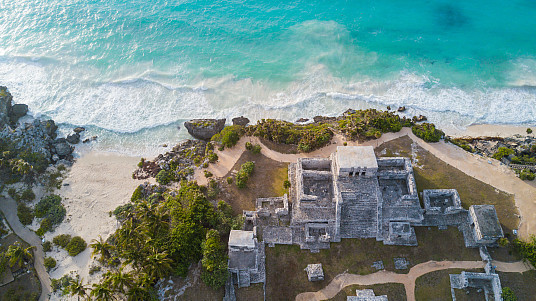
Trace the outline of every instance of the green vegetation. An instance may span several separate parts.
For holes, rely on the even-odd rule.
[[[285,180],[283,183],[283,187],[286,189],[290,188],[291,186],[291,182],[289,180]]]
[[[52,249],[52,243],[49,241],[45,241],[42,245],[44,253],[45,252],[50,252]]]
[[[357,111],[345,114],[337,123],[337,128],[347,139],[354,140],[358,139],[360,140],[375,139],[381,137],[382,133],[393,132],[398,132],[404,127],[408,127],[414,124],[411,120],[388,111],[380,111],[373,109],[369,109],[365,110],[357,110]]]
[[[530,128],[527,128],[526,131],[527,134],[532,134],[533,132],[534,131]]]
[[[234,146],[239,141],[240,137],[244,135],[245,131],[243,126],[235,125],[231,125],[233,126],[226,126],[221,132],[217,134],[212,137],[212,141],[219,142],[222,146],[227,147],[229,148]]]
[[[85,241],[79,236],[74,236],[69,242],[66,246],[65,249],[68,251],[69,255],[74,257],[83,251],[87,248],[87,245]]]
[[[207,178],[209,178],[213,176],[213,175],[210,171],[206,170],[204,170],[204,176]]]
[[[172,174],[167,170],[163,170],[165,169],[159,171],[155,178],[157,183],[158,183],[161,185],[167,185],[173,178]]]
[[[333,135],[333,133],[328,124],[319,124],[297,125],[290,122],[272,119],[261,119],[256,125],[247,127],[248,134],[272,141],[277,143],[297,145],[299,151],[308,152],[322,147],[329,143]]]
[[[522,180],[529,180],[531,181],[535,179],[535,175],[531,170],[527,169],[523,169],[519,174],[519,178]]]
[[[261,151],[262,147],[258,144],[253,145],[251,142],[246,142],[245,146],[246,150],[250,151],[255,154],[259,154]]]
[[[28,225],[32,224],[34,217],[34,215],[32,209],[22,203],[19,203],[17,207],[17,215],[20,221],[23,225]]]
[[[241,165],[241,167],[236,176],[236,183],[237,187],[241,188],[245,188],[246,184],[254,170],[254,168],[255,164],[253,162],[249,161]]]
[[[518,239],[514,239],[512,244],[515,250],[520,254],[534,266],[536,266],[536,236],[530,236],[532,237],[528,240],[530,241],[525,241]]]
[[[220,235],[217,230],[212,229],[207,231],[206,238],[202,245],[203,257],[201,262],[203,267],[201,278],[207,285],[213,288],[218,288],[224,285],[228,276],[228,271],[227,258],[220,240]]]
[[[0,181],[8,184],[23,181],[30,183],[34,181],[38,175],[44,172],[49,163],[45,156],[39,153],[35,153],[25,147],[19,147],[17,141],[13,141],[8,139],[0,139]]]
[[[465,139],[457,138],[453,138],[455,139],[448,139],[448,142],[450,142],[465,150],[465,151],[473,153],[474,151],[474,150],[471,145],[469,145],[468,141]]]
[[[62,234],[55,236],[53,239],[53,243],[57,246],[61,247],[62,248],[66,248],[71,239],[71,236],[67,234]]]
[[[20,243],[19,242],[15,242],[14,244],[9,246],[8,249],[5,254],[9,259],[8,263],[12,267],[16,265],[21,268],[23,267],[24,263],[33,260],[33,253],[32,251],[33,247],[31,246],[26,248],[22,247]]]
[[[436,129],[435,125],[431,123],[423,123],[421,124],[416,124],[412,126],[412,130],[413,134],[427,142],[437,142],[444,136],[444,132],[438,129]]]
[[[233,182],[233,178],[230,176],[226,178],[226,180],[228,184],[232,184]]]
[[[44,265],[48,272],[49,271],[57,266],[55,265],[57,264],[55,259],[51,257],[45,257],[44,261]]]
[[[503,287],[501,296],[503,301],[517,301],[518,299],[517,297],[511,288],[507,287]]]
[[[514,154],[514,150],[504,147],[499,147],[497,151],[492,157],[495,159],[500,160],[504,157],[506,157],[512,154]]]
[[[61,202],[61,197],[57,195],[50,195],[41,199],[35,207],[35,217],[44,219],[41,222],[41,226],[37,234],[41,236],[46,232],[51,230],[55,226],[61,223],[65,217],[66,211]]]

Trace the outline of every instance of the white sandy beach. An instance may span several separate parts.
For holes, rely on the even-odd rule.
[[[57,266],[50,274],[51,278],[58,278],[71,271],[75,271],[87,282],[95,282],[100,274],[95,274],[92,278],[89,274],[89,269],[93,264],[90,246],[91,240],[100,237],[106,238],[116,230],[117,224],[115,218],[109,214],[118,206],[128,202],[134,189],[142,182],[132,179],[132,173],[139,161],[139,157],[130,157],[112,153],[100,153],[90,152],[77,159],[63,183],[69,186],[63,186],[59,193],[63,198],[63,203],[66,209],[66,217],[63,223],[56,228],[54,232],[50,232],[45,235],[45,239],[51,241],[53,237],[59,234],[69,234],[73,236],[80,236],[88,243],[88,247],[85,251],[74,257],[69,256],[66,251],[56,247],[46,255],[56,258]]]

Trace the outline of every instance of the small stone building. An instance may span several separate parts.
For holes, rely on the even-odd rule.
[[[487,245],[496,243],[498,239],[504,237],[504,235],[498,219],[497,214],[493,205],[474,205],[470,207],[469,212],[470,222],[473,232],[476,243],[480,245]]]
[[[474,288],[484,290],[485,300],[501,301],[502,290],[499,276],[495,273],[477,273],[462,271],[461,274],[450,274],[451,292],[452,297],[453,301],[456,301],[455,289],[461,289]]]
[[[373,146],[359,146],[355,147],[345,146],[338,146],[335,153],[331,156],[335,166],[335,172],[337,176],[354,176],[375,177],[378,170],[378,165]]]
[[[251,283],[259,283],[265,281],[265,263],[264,244],[258,242],[254,231],[231,230],[228,245],[228,253],[229,257],[228,268],[232,275],[233,282],[238,284],[238,288],[250,286]]]
[[[388,299],[387,295],[376,296],[373,290],[371,289],[365,289],[363,290],[356,290],[356,296],[347,296],[347,301],[388,301]]]
[[[324,280],[324,276],[323,271],[322,264],[318,263],[320,264],[309,264],[305,269],[306,273],[307,271],[308,280],[311,281],[320,281]]]

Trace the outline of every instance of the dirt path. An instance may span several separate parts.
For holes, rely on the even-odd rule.
[[[21,224],[17,216],[17,204],[12,198],[0,198],[0,209],[3,213],[14,233],[31,245],[35,247],[34,252],[34,266],[41,284],[42,291],[39,300],[42,301],[48,300],[48,297],[51,292],[51,283],[49,275],[44,266],[44,252],[42,248],[41,239],[32,231]]]
[[[428,273],[440,270],[456,268],[469,269],[473,269],[484,268],[485,264],[483,261],[429,261],[414,266],[410,270],[408,274],[399,274],[388,271],[380,271],[372,274],[364,275],[351,274],[345,273],[337,275],[324,289],[316,292],[307,292],[299,294],[296,298],[297,301],[314,300],[324,300],[332,298],[341,290],[345,287],[351,285],[370,285],[388,283],[400,283],[404,285],[406,293],[407,301],[415,301],[415,282],[417,278]],[[530,270],[531,266],[525,266],[523,262],[507,263],[493,261],[498,271],[507,272],[524,272]]]
[[[384,133],[381,138],[360,144],[348,140],[347,145],[370,145],[377,147],[386,142],[406,135],[423,148],[445,162],[453,166],[466,174],[505,192],[513,194],[521,216],[521,223],[519,227],[519,236],[527,240],[532,235],[536,235],[536,188],[516,177],[514,172],[498,161],[469,153],[456,146],[443,141],[436,143],[427,143],[413,134],[410,128],[404,128],[397,133]],[[272,150],[263,145],[257,137],[243,137],[233,148],[222,151],[216,151],[219,157],[218,163],[209,165],[208,170],[218,177],[222,177],[229,172],[245,150],[245,143],[249,141],[261,145],[263,154],[269,158],[281,162],[296,162],[297,158],[310,157],[328,157],[339,146],[343,145],[345,139],[337,134],[330,145],[309,153],[289,154],[283,154]],[[195,179],[201,184],[206,184],[207,180],[203,175],[201,170],[196,170]]]

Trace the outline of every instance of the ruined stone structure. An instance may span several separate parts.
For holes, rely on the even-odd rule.
[[[455,293],[454,289],[460,289],[473,288],[480,289],[484,291],[486,301],[494,300],[495,301],[502,301],[501,292],[502,290],[499,276],[495,273],[478,273],[462,271],[461,274],[450,274],[451,292],[453,301],[456,301]]]
[[[260,283],[265,281],[265,263],[264,244],[258,242],[254,231],[231,230],[229,238],[228,249],[229,261],[228,266],[232,276],[232,281],[237,284],[239,288],[250,286],[251,283]]]
[[[322,267],[322,264],[318,263],[319,264],[309,264],[305,269],[306,273],[307,271],[307,276],[309,281],[319,281],[324,280],[324,275]]]
[[[494,206],[490,205],[472,205],[469,210],[470,215],[471,225],[476,242],[480,244],[492,244],[504,236],[503,232],[498,219]]]
[[[347,296],[347,301],[388,301],[388,297],[386,295],[376,296],[373,290],[371,289],[365,289],[363,290],[356,290],[356,296]]]

